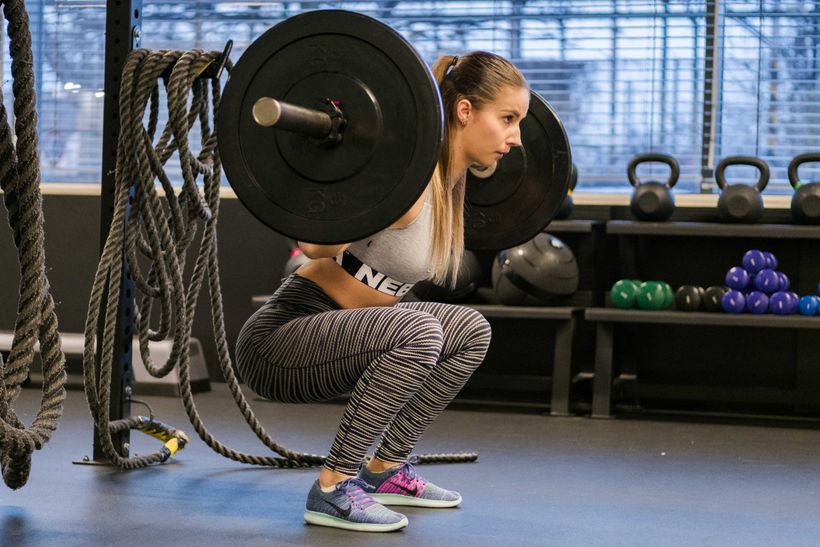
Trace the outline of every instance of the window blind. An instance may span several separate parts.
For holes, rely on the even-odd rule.
[[[772,191],[786,191],[786,165],[795,154],[819,149],[820,96],[817,91],[820,14],[819,2],[742,0],[553,0],[285,2],[260,1],[226,2],[168,0],[143,4],[142,46],[153,49],[223,49],[226,39],[234,40],[233,60],[238,58],[250,42],[275,23],[306,10],[332,8],[358,11],[381,19],[409,39],[429,63],[441,54],[486,49],[508,57],[522,69],[534,89],[550,102],[565,123],[580,176],[578,191],[629,192],[625,168],[635,153],[662,152],[674,155],[682,166],[678,191],[698,192],[708,187],[707,155],[758,154],[772,165]],[[105,2],[93,0],[30,0],[27,4],[31,19],[36,67],[43,178],[48,181],[100,182]],[[11,89],[7,42],[1,43],[4,102],[11,107]],[[642,179],[664,178],[669,169],[661,165],[647,165],[638,171]],[[814,165],[801,169],[802,178],[820,180]],[[710,37],[709,13],[716,13],[716,34]]]

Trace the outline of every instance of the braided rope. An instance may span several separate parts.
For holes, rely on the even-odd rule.
[[[20,290],[14,339],[7,364],[0,359],[0,466],[5,484],[13,489],[21,488],[27,481],[30,472],[32,451],[43,447],[57,427],[65,397],[65,362],[57,329],[57,319],[45,269],[44,230],[38,148],[36,102],[29,21],[23,0],[0,0],[8,26],[12,67],[16,143],[14,144],[0,90],[0,186],[18,254],[20,269]],[[39,340],[43,371],[42,395],[39,410],[31,426],[26,428],[12,408],[30,369],[34,354],[34,344]]]
[[[95,279],[86,326],[86,389],[98,429],[110,431],[108,408],[115,319],[124,256],[141,299],[134,317],[142,361],[149,373],[159,378],[178,366],[180,390],[187,415],[200,438],[218,454],[243,463],[281,468],[320,466],[326,457],[293,451],[272,440],[254,414],[235,375],[228,348],[219,275],[217,233],[221,165],[218,153],[216,128],[209,125],[212,117],[215,121],[220,99],[220,81],[210,80],[210,106],[208,82],[197,77],[220,56],[220,52],[134,50],[127,59],[121,81],[120,100],[121,135],[118,148],[114,218]],[[262,443],[282,457],[252,455],[229,448],[213,437],[200,418],[191,390],[188,351],[195,309],[206,275],[211,307],[212,324],[220,367],[228,387],[247,424]],[[107,288],[108,296],[98,386],[95,379],[94,333],[100,312],[100,297]],[[156,144],[152,144],[158,127],[159,77],[171,71],[166,83],[169,118]],[[104,435],[104,449],[110,460],[124,468],[140,467],[156,461],[150,457],[121,458],[110,442],[110,435]],[[186,289],[183,277],[186,253],[201,221],[205,225],[191,276]],[[153,363],[149,350],[149,340],[163,340],[170,334],[174,337],[169,359],[159,367]],[[177,195],[163,166],[177,152],[184,182]],[[421,461],[475,461],[475,454],[418,456]],[[190,149],[189,134],[198,123],[201,149],[197,155]],[[154,298],[160,300],[159,325],[154,331],[149,326]],[[151,262],[147,274],[139,267],[138,252]],[[126,216],[131,186],[134,190],[130,213]],[[159,180],[165,199],[161,199],[154,181]],[[196,183],[202,175],[202,193]],[[146,108],[148,112],[148,126],[144,125]]]

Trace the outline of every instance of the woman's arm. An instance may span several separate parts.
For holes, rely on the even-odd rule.
[[[306,257],[313,259],[322,258],[332,258],[344,252],[352,243],[345,243],[333,245],[326,245],[301,242],[297,242],[299,247]]]

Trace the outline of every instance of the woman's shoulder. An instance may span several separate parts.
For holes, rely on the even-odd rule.
[[[389,227],[392,229],[401,229],[410,226],[419,216],[423,211],[426,206],[430,206],[432,202],[432,188],[428,185],[424,192],[417,200],[410,209],[406,212],[396,221]]]

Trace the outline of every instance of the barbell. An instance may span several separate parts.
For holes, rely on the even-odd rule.
[[[443,109],[438,87],[429,68],[412,45],[391,27],[367,15],[341,10],[320,10],[301,14],[276,24],[248,46],[232,70],[222,96],[217,123],[219,149],[228,182],[244,206],[265,225],[290,238],[313,243],[332,244],[360,240],[393,224],[419,199],[435,170],[443,137]],[[500,249],[515,246],[543,230],[557,211],[567,193],[571,169],[570,146],[560,118],[544,99],[532,92],[529,114],[521,121],[522,146],[512,150],[487,174],[468,173],[465,213],[465,245],[471,249]]]

